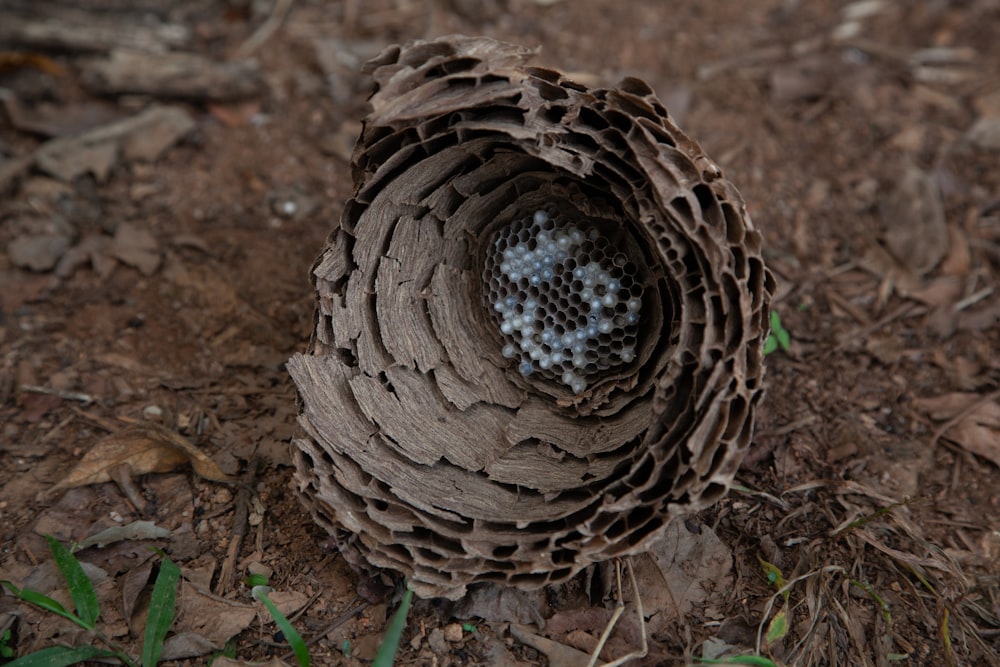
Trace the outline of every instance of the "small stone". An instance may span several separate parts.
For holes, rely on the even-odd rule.
[[[247,573],[254,575],[259,575],[263,576],[270,581],[273,575],[273,569],[267,565],[258,561],[254,561],[247,565]]]
[[[979,148],[989,150],[1000,150],[1000,116],[989,116],[978,119],[966,133],[966,137],[970,143]]]
[[[461,641],[463,637],[463,629],[461,624],[453,623],[446,626],[443,631],[445,640],[454,643]]]
[[[161,407],[156,405],[147,405],[142,410],[142,414],[145,419],[153,421],[159,421],[163,415],[163,411]]]
[[[435,628],[429,633],[428,640],[428,645],[433,652],[437,654],[443,654],[448,652],[448,647],[446,643],[443,631],[439,628]]]
[[[214,505],[227,505],[232,501],[233,497],[231,492],[225,488],[219,488],[213,495],[210,502]]]
[[[11,241],[8,247],[8,256],[12,264],[21,268],[26,268],[34,271],[43,272],[51,270],[70,247],[70,239],[64,236],[44,235],[37,236],[22,236]]]

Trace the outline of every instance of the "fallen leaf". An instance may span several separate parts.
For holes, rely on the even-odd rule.
[[[169,637],[165,640],[161,657],[162,661],[178,660],[202,656],[217,650],[216,646],[209,640],[196,633],[190,632],[180,632]],[[217,665],[222,664],[217,657],[212,664]]]
[[[219,656],[212,661],[213,667],[288,667],[288,664],[281,660],[277,657],[273,657],[269,660],[265,662],[252,662],[228,658],[223,656]]]
[[[933,420],[946,422],[962,415],[958,422],[949,428],[943,435],[967,451],[982,457],[1000,466],[1000,405],[994,396],[992,400],[984,400],[984,396],[972,393],[953,393],[935,397],[923,398],[914,400],[914,407],[928,414]]]
[[[182,580],[178,601],[178,619],[173,630],[178,633],[192,633],[201,637],[215,648],[222,648],[229,639],[249,627],[258,614],[258,605],[242,604],[226,600],[204,593],[188,582]]]
[[[692,531],[684,520],[670,522],[662,538],[656,542],[647,554],[634,558],[635,572],[650,633],[654,634],[671,622],[681,620],[697,606],[711,617],[713,607],[721,605],[732,584],[732,552],[708,526],[701,525]]]
[[[886,228],[885,240],[889,251],[916,276],[925,274],[935,267],[946,255],[949,245],[949,235],[944,212],[944,206],[938,185],[930,175],[911,164],[907,164],[884,201],[881,212]]]
[[[170,531],[164,528],[156,526],[152,521],[136,521],[122,526],[113,526],[83,540],[78,545],[79,549],[84,549],[93,546],[103,547],[109,544],[121,541],[130,540],[156,539],[169,537]]]
[[[148,230],[140,228],[130,223],[120,223],[117,228],[113,239],[108,250],[110,254],[120,261],[139,270],[144,275],[149,276],[156,272],[161,260],[158,241]]]
[[[99,441],[67,476],[50,489],[50,493],[69,488],[112,481],[111,471],[120,465],[128,464],[135,475],[170,472],[189,462],[198,475],[211,481],[232,482],[209,457],[181,436],[154,425],[137,425],[123,432],[108,436]]]
[[[541,614],[541,601],[537,592],[532,592],[488,584],[471,589],[467,595],[460,600],[452,607],[450,615],[457,619],[480,618],[489,622],[506,622],[522,624],[533,624],[540,628],[544,626],[545,622]]]
[[[136,628],[141,628],[145,626],[145,617],[148,610],[148,594],[151,590],[150,578],[154,561],[150,558],[135,568],[127,572],[121,579],[121,596],[123,616],[130,629],[134,634]],[[147,604],[140,605],[140,599]]]
[[[535,634],[527,626],[511,624],[510,629],[512,635],[520,642],[535,649],[548,657],[550,667],[577,667],[588,664],[590,656],[586,653]]]
[[[309,596],[299,591],[273,591],[267,595],[281,613],[287,616],[291,616],[308,602]]]
[[[153,160],[195,127],[195,122],[187,112],[177,107],[161,106],[152,106],[137,115],[102,125],[81,134],[53,139],[42,145],[34,154],[35,165],[41,170],[67,182],[90,171],[99,181],[104,181],[123,151],[126,157]]]

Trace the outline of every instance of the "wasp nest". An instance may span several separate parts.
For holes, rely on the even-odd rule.
[[[761,393],[762,349],[772,279],[761,259],[760,238],[738,193],[696,143],[680,131],[645,82],[628,78],[614,89],[590,89],[547,69],[527,66],[531,51],[483,38],[452,37],[390,48],[369,64],[376,86],[353,160],[355,192],[312,272],[319,302],[311,351],[291,358],[289,368],[301,397],[304,438],[295,441],[298,488],[316,521],[339,538],[347,555],[405,574],[418,595],[458,598],[472,582],[493,582],[531,588],[564,581],[590,563],[643,550],[672,517],[712,504],[725,494],[751,437],[754,407]]]

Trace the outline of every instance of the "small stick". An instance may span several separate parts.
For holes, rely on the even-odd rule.
[[[295,0],[275,0],[272,10],[268,17],[248,39],[236,50],[235,55],[239,60],[247,58],[263,45],[284,22]]]
[[[633,589],[642,640],[641,648],[604,665],[601,667],[619,667],[630,660],[645,657],[648,652],[647,630],[641,597],[634,573],[631,557],[626,557],[625,561],[631,585]],[[608,623],[592,654],[587,667],[594,667],[599,656],[610,635],[625,609],[622,584],[621,569],[621,559],[615,558],[616,583],[618,592],[618,599],[615,611]]]

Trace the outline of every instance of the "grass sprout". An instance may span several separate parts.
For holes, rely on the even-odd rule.
[[[373,667],[392,667],[398,650],[409,609],[412,601],[413,591],[408,587],[399,608],[393,616],[373,662]]]
[[[252,597],[262,603],[272,617],[287,642],[292,649],[299,667],[310,667],[310,653],[304,640],[285,615],[281,612],[267,594],[272,590],[267,584],[267,579],[262,575],[251,575],[246,578],[246,583],[252,587],[251,592]]]
[[[782,325],[781,319],[777,311],[771,310],[769,318],[770,327],[771,331],[765,340],[763,353],[768,355],[778,350],[787,351],[790,346],[790,334]]]
[[[175,610],[175,596],[180,574],[179,568],[161,551],[157,550],[162,559],[151,598],[141,657],[138,661],[96,627],[100,615],[100,606],[95,591],[80,562],[66,547],[48,534],[46,538],[57,566],[65,581],[74,604],[74,612],[67,610],[61,603],[39,592],[15,586],[11,581],[3,580],[0,584],[20,599],[44,610],[67,619],[93,634],[108,649],[87,645],[77,647],[55,646],[39,650],[6,663],[8,667],[62,667],[90,660],[117,659],[129,667],[153,667],[161,655],[166,634],[173,622]]]

